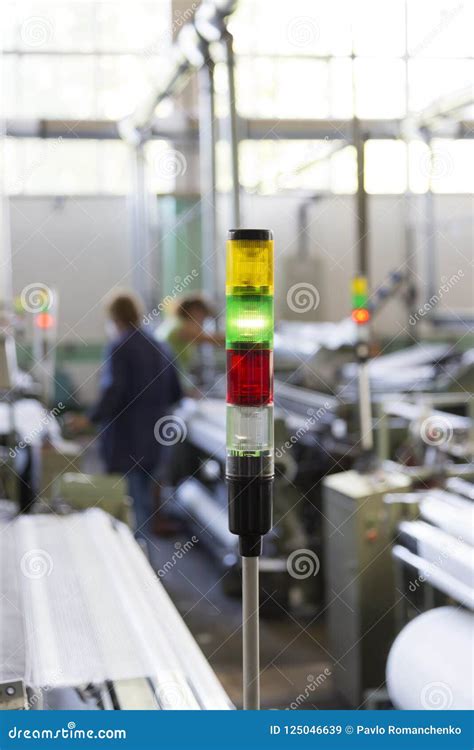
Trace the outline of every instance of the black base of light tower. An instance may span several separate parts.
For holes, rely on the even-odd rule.
[[[227,478],[228,491],[229,531],[239,536],[239,552],[242,557],[258,557],[262,550],[262,538],[272,527],[273,477],[265,478],[256,476],[245,478]]]

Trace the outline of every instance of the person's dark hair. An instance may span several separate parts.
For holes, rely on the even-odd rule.
[[[193,319],[193,311],[198,310],[208,317],[214,317],[214,311],[211,304],[202,294],[196,293],[190,293],[190,294],[177,299],[174,311],[178,318]]]
[[[116,292],[109,300],[106,307],[108,315],[115,323],[124,327],[138,327],[140,324],[141,310],[141,305],[139,301],[132,293],[126,292]]]

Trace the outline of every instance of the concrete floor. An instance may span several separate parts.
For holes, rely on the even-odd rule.
[[[223,573],[207,552],[197,544],[187,551],[177,563],[164,571],[163,566],[189,538],[189,534],[170,539],[154,537],[150,555],[153,567],[161,572],[161,580],[184,619],[224,686],[234,704],[239,708],[242,702],[241,641],[241,599],[228,596],[223,590],[224,579],[232,573]],[[323,617],[305,630],[305,625],[277,605],[261,619],[261,686],[262,708],[299,708],[303,709],[339,708],[343,706],[334,689],[331,658],[326,649]],[[267,591],[263,585],[260,601],[265,602],[275,592]]]

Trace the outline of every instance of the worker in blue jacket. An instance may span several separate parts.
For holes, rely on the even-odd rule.
[[[167,447],[174,443],[169,438],[169,423],[163,430],[159,427],[168,419],[173,421],[172,410],[182,395],[177,373],[170,349],[150,336],[141,324],[140,305],[130,293],[118,293],[110,301],[107,308],[108,321],[107,325],[111,340],[107,348],[101,378],[99,400],[90,413],[90,420],[98,426],[102,457],[108,473],[119,473],[125,476],[134,507],[136,522],[136,535],[147,538],[151,519],[157,511],[154,502],[154,473],[162,461]],[[87,426],[85,419],[80,427]]]

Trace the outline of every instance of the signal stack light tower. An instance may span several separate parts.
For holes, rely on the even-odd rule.
[[[259,612],[258,559],[262,550],[262,536],[272,528],[272,517],[274,469],[273,368],[273,336],[274,326],[273,303],[273,236],[271,231],[254,229],[229,230],[227,243],[226,302],[227,395],[227,447],[226,474],[228,489],[230,531],[239,536],[239,549],[242,559],[244,709],[256,709],[260,708],[259,683]]]
[[[371,314],[369,304],[368,281],[365,276],[357,276],[352,281],[352,318],[357,327],[357,334],[356,353],[358,364],[359,401],[360,436],[363,453],[364,463],[370,464],[370,455],[373,450],[374,444],[372,418],[371,393],[369,375],[370,343],[370,328]]]

